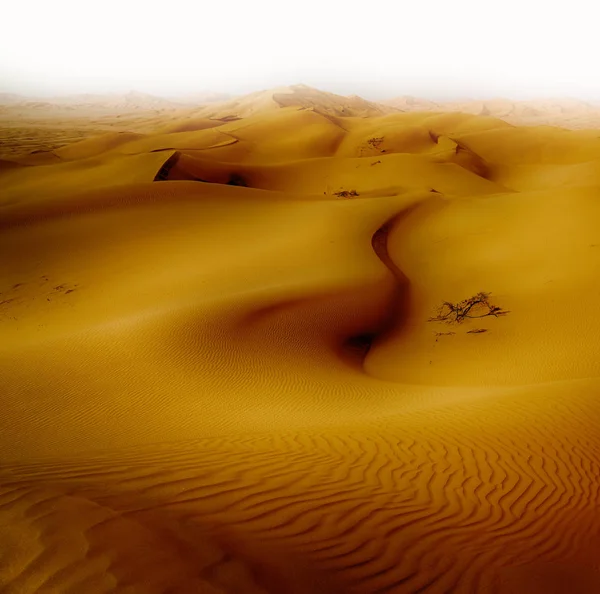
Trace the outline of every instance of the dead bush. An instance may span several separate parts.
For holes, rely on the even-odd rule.
[[[511,312],[502,309],[502,308],[489,302],[490,292],[479,292],[477,294],[458,303],[452,303],[448,301],[444,301],[437,311],[435,316],[430,317],[427,321],[434,322],[444,322],[450,324],[456,323],[459,324],[468,319],[481,318],[489,316],[499,317]]]

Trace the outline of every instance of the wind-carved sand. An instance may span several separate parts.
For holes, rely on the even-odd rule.
[[[0,168],[0,350],[2,414],[0,418],[0,589],[8,594],[41,592],[232,593],[586,593],[600,591],[600,389],[598,356],[600,275],[600,138],[597,132],[514,126],[495,118],[453,113],[389,113],[357,101],[335,107],[335,96],[299,87],[256,95],[240,103],[212,106],[213,114],[140,118],[140,123],[43,153],[3,158]],[[456,304],[484,291],[507,315],[466,318],[460,323],[431,322],[443,301]]]

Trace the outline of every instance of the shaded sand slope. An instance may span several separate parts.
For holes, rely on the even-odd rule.
[[[19,236],[20,264],[8,281],[17,287],[6,293],[14,319],[4,322],[10,346],[3,354],[16,353],[19,343],[32,356],[41,357],[38,378],[26,381],[34,392],[44,383],[58,381],[65,375],[73,350],[91,349],[78,373],[89,375],[103,356],[112,373],[99,379],[97,396],[102,400],[111,393],[114,407],[130,406],[134,392],[148,400],[150,388],[158,402],[165,400],[159,376],[172,374],[193,385],[182,386],[179,405],[208,410],[208,401],[198,402],[195,395],[213,364],[217,364],[224,375],[207,393],[216,408],[205,420],[220,430],[241,423],[243,427],[275,423],[276,403],[258,388],[275,380],[260,372],[260,358],[244,345],[269,329],[272,316],[285,315],[297,329],[289,331],[291,373],[301,364],[308,372],[316,365],[327,368],[337,362],[336,346],[350,336],[376,330],[395,290],[394,279],[370,248],[370,238],[382,220],[398,209],[398,201],[387,200],[375,206],[363,200],[361,209],[348,202],[276,201],[257,192],[249,201],[245,190],[230,187],[227,201],[196,183],[160,184],[161,200],[79,214],[4,231],[2,240],[15,246]],[[262,411],[239,413],[246,398],[241,389],[270,404],[271,414],[265,419]],[[88,405],[62,390],[64,401],[55,411],[77,417]],[[236,358],[242,368],[256,366],[254,374],[250,370],[244,387],[225,381]],[[92,448],[101,437],[98,421],[90,418],[89,425],[76,439],[88,438]],[[155,345],[129,370],[131,358],[122,359],[123,352],[135,353],[138,345]],[[135,423],[144,434],[164,428],[166,420],[149,411],[159,426],[152,430],[146,423]],[[224,394],[241,402],[224,415],[219,412]],[[187,413],[174,419],[173,432],[181,434]],[[343,303],[354,308],[350,318],[334,311]],[[265,351],[285,346],[265,337]],[[326,253],[310,248],[324,236]],[[16,415],[27,398],[15,394]],[[62,337],[52,350],[47,348],[47,340]],[[123,436],[127,442],[132,438],[129,422]],[[7,410],[5,431],[14,427]],[[107,445],[116,439],[114,424]],[[149,192],[148,186],[125,191]],[[290,404],[286,396],[280,401],[285,410]],[[40,254],[39,245],[48,245],[45,255]],[[140,270],[142,255],[149,268]],[[90,399],[94,382],[87,381]],[[25,385],[15,376],[13,385]],[[107,382],[113,386],[103,397]],[[231,340],[221,335],[226,327]],[[15,366],[7,375],[21,372]],[[330,232],[337,220],[340,229]],[[315,411],[303,413],[314,419]],[[290,417],[296,416],[294,402]],[[417,198],[402,199],[409,204]],[[98,262],[87,268],[85,262]],[[163,439],[173,436],[168,430]]]
[[[308,159],[273,165],[232,165],[184,155],[170,172],[169,179],[179,179],[185,174],[190,178],[195,178],[210,182],[227,184],[232,181],[251,187],[281,191],[299,191],[311,194],[323,194],[331,196],[338,192],[346,190],[357,190],[360,196],[388,196],[414,189],[428,191],[432,189],[452,195],[489,194],[507,190],[503,186],[489,181],[454,163],[410,154],[387,155],[377,159],[345,158],[334,157],[318,159]]]
[[[129,138],[102,136],[57,151],[55,164],[2,167],[0,221],[0,527],[0,590],[9,594],[41,592],[232,593],[588,593],[600,590],[600,422],[597,303],[600,266],[597,188],[591,164],[599,158],[592,134],[568,139],[560,129],[522,130],[492,119],[460,114],[396,114],[368,119],[288,107],[266,110],[249,100],[250,118]],[[450,326],[427,321],[442,300],[459,301],[479,291],[492,291],[491,300],[510,312]],[[575,166],[590,171],[584,184],[568,173]],[[357,190],[357,197],[336,197],[338,190]],[[551,187],[551,175],[562,176],[562,188]]]

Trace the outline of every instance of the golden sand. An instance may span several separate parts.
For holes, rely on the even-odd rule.
[[[336,105],[334,96],[298,86],[191,111],[130,117],[126,124],[58,118],[49,128],[39,127],[41,152],[26,155],[16,138],[0,156],[0,590],[3,594],[54,593],[464,593],[531,594],[600,592],[600,309],[600,133],[547,127],[517,127],[494,117],[455,113],[397,113],[355,98]],[[429,321],[443,301],[458,302],[482,291],[507,314],[450,324]],[[44,151],[54,129],[78,130],[82,140]]]

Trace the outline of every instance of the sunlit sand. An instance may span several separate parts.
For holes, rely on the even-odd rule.
[[[442,112],[414,101],[380,104],[297,85],[193,107],[129,96],[124,102],[67,111],[64,106],[4,106],[0,155],[0,588],[4,594],[63,593],[448,593],[548,594],[600,592],[600,309],[600,131],[562,129],[593,124],[588,111],[561,123],[559,111],[546,107],[544,126],[533,125],[505,107]],[[482,292],[490,296],[458,321],[445,313]]]

